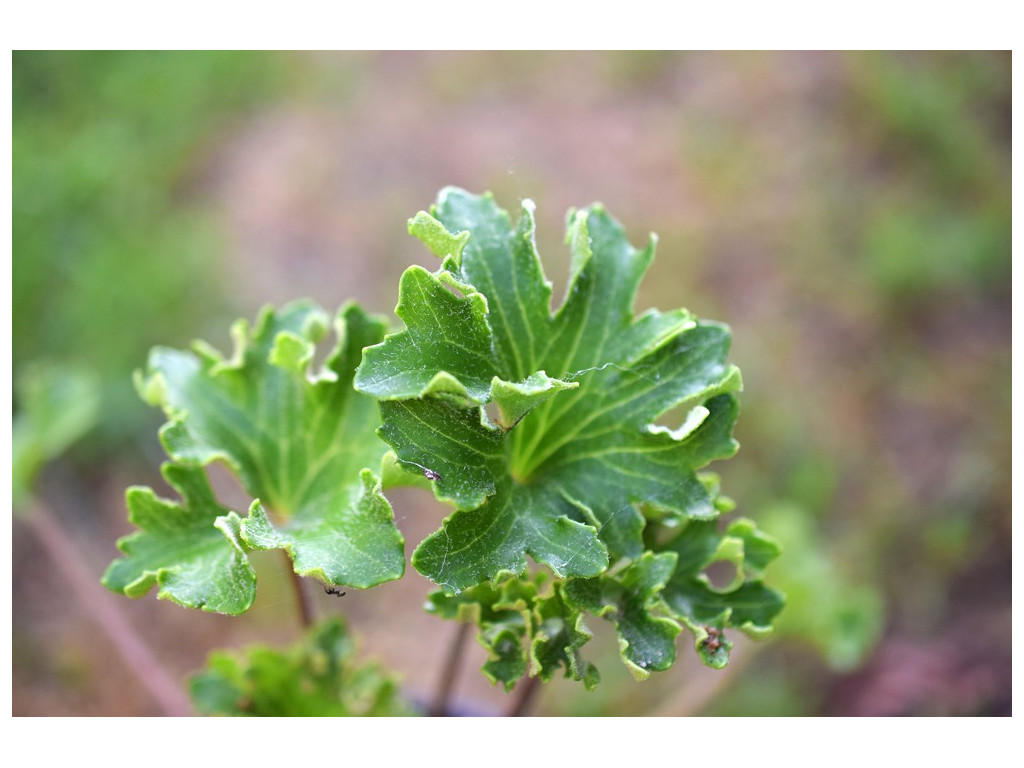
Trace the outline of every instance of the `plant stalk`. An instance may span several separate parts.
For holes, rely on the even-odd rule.
[[[540,677],[524,677],[520,682],[512,705],[506,714],[509,717],[517,717],[526,716],[533,703],[540,688]]]
[[[451,695],[457,676],[466,640],[469,635],[470,624],[464,622],[460,622],[450,645],[437,692],[428,714],[434,717],[443,717],[449,715],[449,703]]]
[[[188,698],[181,686],[164,669],[115,603],[112,595],[105,592],[55,517],[45,505],[36,500],[29,507],[25,519],[63,576],[65,582],[71,585],[88,614],[103,629],[122,657],[167,716],[182,717],[193,716],[193,711]]]
[[[313,618],[312,607],[309,598],[304,589],[301,577],[295,572],[290,558],[287,553],[282,551],[282,554],[285,560],[287,572],[289,573],[298,608],[300,624],[305,629],[313,625]]]

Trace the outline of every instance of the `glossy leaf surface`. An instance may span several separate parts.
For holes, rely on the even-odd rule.
[[[662,671],[671,667],[675,660],[675,639],[682,627],[669,617],[657,614],[659,594],[675,569],[677,559],[671,555],[647,553],[621,571],[586,580],[570,580],[566,586],[566,595],[569,602],[591,613],[608,618],[615,624],[620,640],[621,657],[635,677],[644,680],[652,671]]]
[[[572,257],[570,284],[561,308],[552,312],[551,291],[535,248],[532,204],[525,203],[518,225],[489,198],[447,188],[430,214],[420,213],[409,226],[444,262],[436,274],[414,266],[404,274],[397,313],[407,328],[366,351],[355,382],[358,389],[381,400],[382,436],[393,448],[401,465],[432,478],[436,494],[457,509],[413,554],[413,564],[451,595],[505,572],[522,573],[528,555],[562,577],[596,577],[615,559],[642,555],[643,506],[683,519],[710,519],[718,515],[694,470],[736,451],[731,434],[740,379],[738,370],[726,361],[730,333],[723,325],[699,321],[684,310],[633,315],[634,294],[653,257],[653,244],[642,250],[633,249],[620,226],[598,205],[571,215],[568,236]],[[690,414],[678,429],[659,425],[656,419],[674,407]]]
[[[338,339],[320,371],[312,368],[317,343],[329,329],[328,316],[311,302],[296,302],[277,311],[264,310],[254,328],[242,321],[234,325],[235,351],[229,360],[199,341],[191,352],[158,348],[152,352],[146,373],[137,377],[138,390],[149,403],[162,407],[169,419],[159,433],[165,449],[176,465],[198,469],[217,460],[232,468],[253,500],[247,517],[232,516],[234,544],[245,550],[283,548],[291,555],[296,572],[332,584],[367,587],[400,577],[404,570],[403,540],[372,468],[379,468],[386,446],[373,435],[379,419],[374,401],[352,390],[351,381],[363,347],[383,338],[384,324],[353,305],[344,306],[333,323]],[[156,578],[162,584],[196,566],[180,525],[172,534],[154,520],[158,502],[143,501],[146,492],[136,489],[134,499],[151,512],[134,511],[135,516],[149,524],[142,558],[142,538],[125,548],[127,562],[115,562],[105,583],[112,588],[136,596],[143,585],[153,583],[153,565],[159,563]],[[186,497],[186,508],[175,514],[199,530],[204,520],[222,519],[204,509],[193,509],[192,497]],[[233,580],[235,571],[224,567],[207,571],[208,579]],[[211,541],[222,532],[211,527],[202,534]],[[177,599],[176,592],[164,591],[165,596]]]

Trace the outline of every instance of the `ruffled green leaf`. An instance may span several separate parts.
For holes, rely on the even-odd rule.
[[[182,495],[182,503],[160,499],[150,488],[134,487],[127,491],[128,520],[141,530],[119,540],[118,547],[125,556],[109,565],[102,579],[104,585],[129,597],[142,597],[156,584],[159,598],[172,600],[183,606],[228,614],[241,614],[253,604],[256,588],[256,576],[247,558],[240,534],[242,519],[217,503],[204,471],[199,468],[166,463],[163,468],[164,478]]]
[[[658,548],[677,557],[678,565],[662,592],[662,597],[674,616],[688,627],[694,636],[696,650],[706,664],[716,667],[726,666],[731,645],[724,635],[725,628],[734,628],[754,637],[763,637],[772,631],[774,619],[784,607],[784,594],[763,584],[764,568],[781,553],[778,543],[757,529],[752,521],[741,518],[733,521],[722,533],[716,521],[687,521],[678,533]],[[733,577],[728,583],[716,587],[706,571],[718,562],[732,567]]]
[[[676,658],[675,639],[682,629],[676,621],[657,613],[660,606],[659,594],[671,576],[676,564],[676,557],[670,553],[656,555],[649,552],[618,572],[604,574],[594,579],[569,580],[564,587],[568,602],[593,614],[607,618],[615,625],[619,636],[621,657],[636,678],[645,679],[653,671],[662,671],[671,667]]]
[[[470,622],[479,627],[478,642],[488,651],[489,657],[481,671],[494,683],[501,684],[509,691],[528,670],[528,657],[524,642],[531,630],[530,610],[537,594],[537,585],[533,582],[512,578],[495,587],[488,583],[481,584],[456,596],[448,596],[439,591],[430,594],[426,607],[429,612],[451,620]]]
[[[549,680],[560,671],[572,679],[583,681],[589,690],[600,680],[597,668],[582,659],[579,650],[592,636],[584,624],[582,612],[564,600],[559,583],[545,589],[546,580],[543,573],[531,578],[502,577],[496,586],[486,582],[455,595],[447,595],[442,591],[431,593],[426,610],[447,619],[473,623],[479,627],[477,640],[488,651],[489,657],[482,670],[491,681],[509,690],[527,673]]]
[[[413,714],[411,708],[402,701],[396,681],[375,665],[355,663],[354,644],[342,620],[336,617],[313,627],[301,642],[282,650],[260,645],[252,646],[240,652],[217,651],[210,655],[206,668],[190,679],[191,696],[199,713],[213,715],[278,717],[287,716],[397,716]]]
[[[147,371],[136,378],[139,391],[149,403],[162,407],[169,419],[160,432],[162,444],[175,464],[196,469],[218,460],[231,467],[254,500],[247,517],[238,519],[237,542],[243,549],[283,548],[290,554],[298,574],[313,576],[325,582],[366,588],[401,576],[404,570],[403,540],[377,477],[369,468],[379,468],[387,447],[373,434],[379,422],[375,401],[352,390],[351,381],[363,347],[381,341],[385,324],[352,304],[344,306],[333,322],[338,341],[319,370],[313,366],[317,343],[330,328],[328,315],[310,302],[296,302],[277,311],[266,309],[252,328],[242,320],[234,326],[235,350],[230,360],[199,341],[190,352],[159,348],[152,351]],[[166,573],[190,568],[192,559],[174,561],[181,544],[154,527],[147,541],[148,560],[114,566],[120,571],[147,571],[151,559]],[[107,581],[109,587],[125,591],[125,579]],[[141,548],[138,541],[126,553],[130,561]],[[204,511],[188,509],[195,520],[203,519]],[[147,581],[138,581],[134,593]],[[161,540],[166,551],[158,554]]]
[[[531,647],[531,673],[537,675],[544,681],[550,680],[559,670],[563,670],[565,677],[582,682],[589,691],[600,682],[600,673],[595,665],[583,659],[579,649],[591,639],[592,634],[584,622],[584,613],[569,603],[564,597],[564,583],[559,582],[554,584],[552,592],[549,596],[540,598],[535,602],[533,614],[534,620]]]
[[[620,226],[598,205],[570,215],[568,239],[572,253],[571,280],[562,306],[552,313],[551,290],[535,250],[533,208],[527,201],[517,225],[490,199],[447,188],[430,214],[420,213],[409,228],[445,260],[438,273],[412,266],[403,277],[397,313],[407,327],[366,351],[355,380],[356,388],[381,400],[382,437],[394,448],[399,464],[432,480],[437,495],[457,509],[413,554],[413,565],[452,595],[506,571],[522,573],[528,555],[562,577],[595,578],[613,559],[642,556],[643,508],[657,509],[663,517],[710,519],[719,514],[695,470],[736,450],[732,435],[740,373],[726,361],[730,338],[727,327],[698,320],[684,310],[633,316],[634,293],[653,256],[653,244],[642,250],[632,248]],[[657,419],[673,408],[690,413],[681,427],[660,425]]]

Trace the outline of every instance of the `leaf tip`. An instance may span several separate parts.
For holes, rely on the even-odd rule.
[[[434,216],[424,211],[420,211],[413,217],[408,220],[408,233],[417,238],[445,264],[452,260],[456,266],[461,263],[462,252],[470,237],[470,232],[464,230],[457,233],[452,233]]]
[[[145,369],[136,369],[133,373],[132,379],[134,387],[140,399],[148,405],[155,407],[163,407],[167,401],[168,391],[168,383],[161,365],[161,358],[169,351],[157,346],[150,352]]]

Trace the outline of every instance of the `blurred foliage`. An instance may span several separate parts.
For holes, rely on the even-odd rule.
[[[872,483],[876,499],[872,525],[859,525],[855,537],[868,542],[893,598],[904,603],[897,612],[908,617],[932,603],[920,616],[924,626],[941,619],[948,587],[983,550],[992,515],[1008,501],[995,476],[1008,470],[1009,424],[1009,304],[1011,277],[1010,55],[989,53],[915,55],[890,53],[850,56],[851,104],[858,114],[871,171],[861,195],[873,198],[865,207],[860,253],[865,275],[881,300],[873,336],[878,345],[870,370],[869,393],[880,407],[878,435],[887,467],[880,467]]]
[[[711,702],[701,714],[714,717],[807,717],[819,714],[824,697],[825,676],[812,674],[813,666],[799,653],[782,653],[777,650],[759,656],[759,662],[746,668],[743,680],[720,697]]]
[[[193,676],[190,684],[192,696],[198,710],[201,714],[248,716],[401,716],[415,713],[400,697],[398,683],[374,664],[357,665],[353,660],[354,643],[344,622],[335,617],[312,627],[303,641],[283,650],[262,646],[252,646],[241,652],[218,651],[211,654],[207,668]]]
[[[15,384],[16,394],[21,406],[13,421],[12,434],[13,474],[13,501],[16,510],[30,499],[37,476],[45,463],[55,458],[90,430],[96,423],[99,398],[99,382],[93,372],[37,361],[20,368]]]
[[[101,434],[107,438],[123,437],[144,411],[131,389],[131,371],[140,365],[154,340],[187,343],[225,300],[217,271],[218,255],[223,249],[208,211],[198,203],[204,156],[217,145],[217,134],[231,118],[269,98],[283,82],[286,58],[234,53],[110,52],[14,52],[13,66],[13,363],[16,370],[25,362],[44,356],[92,368],[102,379]]]
[[[1000,111],[1006,84],[999,74],[1008,76],[1009,58],[993,67],[991,59],[981,56],[900,57],[889,53],[851,57],[852,107],[857,110],[880,172],[889,177],[884,194],[873,197],[866,215],[862,251],[868,275],[880,290],[901,302],[934,290],[1006,289],[1011,243],[1010,167],[1003,148],[1007,136],[1000,134],[1004,116]]]
[[[761,75],[744,75],[736,59],[703,71],[722,95],[712,109],[692,98],[680,116],[682,162],[705,207],[697,224],[652,225],[662,236],[657,262],[682,275],[694,263],[704,273],[694,311],[726,318],[734,330],[735,359],[744,372],[745,389],[738,426],[739,460],[721,469],[723,486],[764,529],[783,542],[783,554],[768,573],[788,595],[774,647],[709,711],[718,714],[816,714],[826,705],[827,687],[863,668],[887,638],[912,636],[914,643],[946,636],[967,593],[981,589],[975,604],[993,610],[1009,597],[1009,537],[993,538],[994,530],[1009,533],[1011,204],[1010,149],[1010,54],[997,52],[935,53],[876,52],[816,58],[817,73],[804,81],[792,73],[803,64],[779,55],[742,55]],[[687,64],[678,60],[670,64],[681,78]],[[660,302],[678,287],[667,281]],[[780,662],[785,672],[765,671]]]
[[[806,509],[794,504],[778,504],[764,510],[759,516],[762,525],[786,544],[785,555],[772,568],[772,579],[787,596],[787,608],[776,623],[779,637],[796,639],[816,650],[834,671],[847,672],[857,667],[868,655],[882,634],[884,619],[882,598],[872,583],[871,574],[860,573],[841,558],[842,550],[852,548],[832,545],[831,549],[823,542],[813,515]]]

